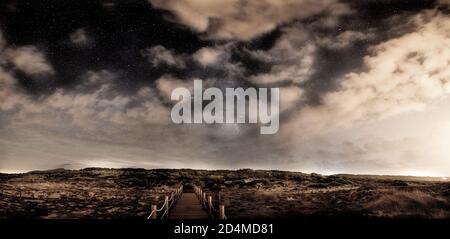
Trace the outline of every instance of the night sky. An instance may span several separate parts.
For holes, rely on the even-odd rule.
[[[0,4],[0,172],[13,172],[55,168],[114,167],[235,169],[240,168],[277,169],[324,173],[404,174],[417,175],[450,175],[450,149],[446,144],[450,139],[450,47],[450,2],[446,0],[429,1],[385,0],[208,0],[85,0],[3,0]],[[280,87],[280,131],[274,135],[259,135],[259,125],[238,124],[194,125],[175,125],[170,119],[170,110],[174,103],[170,98],[171,90],[178,87],[192,87],[194,79],[203,80],[205,85],[223,89],[227,87]]]

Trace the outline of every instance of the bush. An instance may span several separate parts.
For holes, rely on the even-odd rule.
[[[442,198],[433,196],[423,191],[410,191],[390,190],[386,190],[375,200],[367,204],[366,208],[374,212],[376,216],[385,217],[397,217],[401,216],[406,217],[434,218],[449,217],[449,206],[447,201]]]

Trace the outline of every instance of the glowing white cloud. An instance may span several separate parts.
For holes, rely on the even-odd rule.
[[[171,11],[176,17],[172,20],[185,25],[196,31],[201,32],[206,34],[208,38],[217,39],[230,39],[249,40],[274,29],[281,24],[294,20],[304,19],[327,9],[331,11],[335,9],[341,11],[346,8],[332,0],[253,0],[247,1],[231,0],[227,1],[217,0],[149,0],[155,8],[167,10]]]
[[[34,76],[47,76],[55,74],[55,72],[52,66],[48,61],[44,53],[34,46],[25,46],[17,48],[8,48],[4,53],[7,60],[11,61],[15,66],[18,69],[29,75]]]
[[[345,76],[338,90],[331,92],[324,96],[322,105],[318,107],[305,107],[297,118],[287,128],[291,126],[316,131],[338,127],[348,127],[357,122],[366,122],[413,110],[421,110],[434,100],[450,94],[450,69],[447,64],[450,60],[450,48],[446,47],[450,44],[450,17],[431,11],[426,13],[417,15],[413,20],[416,24],[417,30],[373,47],[370,55],[364,58],[365,67],[367,70],[361,73],[350,73]]]

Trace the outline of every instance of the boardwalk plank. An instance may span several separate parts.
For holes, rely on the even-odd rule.
[[[208,216],[206,212],[202,207],[195,193],[183,193],[181,197],[176,203],[173,207],[169,214],[168,219],[208,219]]]

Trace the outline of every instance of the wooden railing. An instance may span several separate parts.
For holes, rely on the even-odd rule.
[[[170,197],[166,195],[163,204],[159,209],[157,205],[151,205],[151,211],[147,219],[160,219],[167,218],[169,211],[172,207],[179,199],[183,193],[183,185],[182,185],[174,191],[170,193]],[[160,211],[161,212],[162,212],[161,216],[159,216]]]
[[[227,219],[225,212],[225,207],[224,205],[220,203],[220,199],[219,198],[219,203],[217,208],[214,206],[213,201],[213,195],[212,193],[208,193],[203,189],[197,186],[194,186],[194,191],[198,198],[203,208],[207,211],[210,218],[215,219]]]

